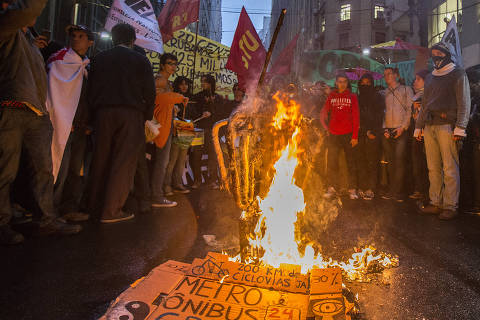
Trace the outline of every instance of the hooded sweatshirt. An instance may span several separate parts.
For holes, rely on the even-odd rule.
[[[332,134],[337,135],[352,134],[352,139],[358,139],[359,123],[359,108],[356,94],[351,93],[348,89],[343,92],[333,91],[328,97],[324,107],[321,112],[321,120],[323,127]],[[327,127],[327,119],[330,114],[330,119]]]

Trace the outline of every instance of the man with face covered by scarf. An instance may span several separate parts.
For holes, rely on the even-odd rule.
[[[359,196],[365,200],[373,200],[377,182],[380,146],[380,140],[382,133],[382,126],[385,107],[385,100],[381,94],[374,88],[374,81],[371,74],[367,73],[360,78],[359,85],[359,97],[360,123],[358,152],[359,180],[360,186]]]
[[[421,130],[423,130],[430,184],[429,192],[430,204],[422,208],[423,213],[438,214],[440,219],[447,220],[455,218],[458,214],[458,203],[460,187],[459,158],[459,148],[461,141],[465,136],[470,112],[470,92],[469,83],[465,71],[454,63],[456,56],[452,56],[452,50],[446,43],[437,43],[431,47],[431,55],[435,70],[425,78],[424,96],[420,113],[416,122],[414,135],[417,139],[421,139]]]

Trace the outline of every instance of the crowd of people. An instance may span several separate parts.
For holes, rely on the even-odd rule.
[[[23,235],[12,228],[13,224],[32,220],[37,235],[62,234],[66,235],[80,232],[82,228],[77,222],[96,219],[103,223],[114,223],[133,219],[134,212],[147,212],[153,208],[177,206],[176,202],[166,199],[174,193],[187,193],[205,183],[212,189],[219,189],[216,158],[211,135],[213,123],[228,116],[243,99],[246,92],[237,85],[233,88],[234,101],[225,99],[217,93],[214,75],[206,74],[201,77],[201,91],[194,95],[191,80],[185,77],[177,77],[172,83],[168,80],[176,73],[178,61],[177,56],[166,53],[161,56],[159,74],[155,75],[143,49],[134,45],[136,38],[135,29],[127,24],[118,24],[112,28],[113,48],[99,53],[90,60],[87,54],[94,43],[95,36],[86,26],[72,25],[67,28],[68,45],[63,47],[48,39],[44,34],[38,35],[33,27],[47,1],[3,1],[0,13],[0,101],[1,105],[0,132],[0,185],[2,206],[0,213],[0,244],[15,244],[24,241]],[[189,189],[184,184],[183,177],[187,160],[192,168],[192,182]],[[179,134],[182,125],[193,126],[195,131],[183,136]],[[154,137],[146,142],[147,130],[154,131]],[[202,164],[205,154],[208,158],[207,171]]]
[[[96,38],[86,26],[72,25],[67,28],[68,46],[63,48],[39,35],[32,28],[47,0],[24,0],[21,6],[15,2],[1,2],[0,25],[0,244],[16,244],[24,241],[23,235],[12,228],[12,218],[28,218],[30,213],[38,235],[79,233],[82,228],[77,222],[95,219],[103,223],[115,223],[133,219],[135,213],[149,212],[151,208],[174,207],[177,203],[167,198],[174,193],[188,193],[206,183],[210,189],[219,189],[218,165],[212,140],[212,127],[216,121],[227,118],[245,98],[245,91],[236,84],[233,88],[233,101],[217,95],[215,77],[207,73],[201,77],[201,91],[193,95],[192,80],[181,76],[170,82],[177,69],[178,58],[167,52],[160,57],[160,72],[155,76],[143,49],[135,46],[135,29],[127,24],[118,24],[112,28],[113,48],[99,53],[90,60],[87,55]],[[312,119],[312,128],[327,136],[327,144],[316,157],[327,161],[315,161],[316,168],[328,185],[324,197],[328,199],[341,194],[342,184],[339,167],[340,155],[344,152],[347,166],[348,195],[352,200],[381,198],[403,203],[406,191],[412,199],[426,200],[421,210],[448,221],[458,215],[461,182],[468,180],[468,194],[464,207],[475,213],[480,213],[480,122],[476,106],[479,96],[477,79],[468,79],[465,71],[456,65],[448,47],[440,42],[431,48],[434,72],[423,70],[417,73],[413,88],[400,83],[398,70],[386,67],[384,75],[387,88],[379,91],[371,74],[365,73],[358,82],[358,94],[353,92],[347,74],[338,72],[334,89],[320,82],[290,96],[301,101],[303,117]],[[188,187],[183,180],[187,162],[193,173]],[[272,93],[278,89],[295,91],[296,87],[271,83]],[[125,209],[130,200],[135,203],[135,210]],[[382,168],[386,168],[386,179],[382,179]],[[201,163],[207,159],[206,172]]]
[[[358,82],[358,95],[352,92],[348,74],[341,72],[337,73],[334,90],[313,90],[313,95],[322,96],[316,113],[320,115],[319,120],[327,135],[326,179],[328,187],[324,197],[329,199],[339,194],[341,187],[341,177],[339,173],[339,153],[344,151],[348,175],[347,190],[349,198],[371,200],[378,196],[382,199],[403,202],[408,198],[420,200],[422,213],[437,214],[442,221],[457,218],[460,201],[460,190],[462,189],[462,207],[465,212],[480,213],[480,184],[478,151],[479,147],[478,96],[478,75],[474,72],[468,77],[466,71],[455,65],[455,58],[446,44],[439,43],[432,46],[431,53],[434,71],[422,70],[417,73],[412,88],[401,83],[398,69],[387,67],[384,71],[385,88],[375,87],[372,75],[365,73]],[[306,95],[312,95],[311,89]],[[320,87],[325,84],[315,84]]]

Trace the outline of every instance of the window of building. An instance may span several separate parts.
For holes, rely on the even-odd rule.
[[[433,9],[430,16],[429,31],[429,45],[435,44],[440,41],[442,37],[446,30],[447,24],[445,21],[449,21],[453,17],[455,16],[457,22],[461,21],[462,11],[462,0],[446,0]]]
[[[351,18],[351,4],[343,4],[342,6],[341,4],[340,15],[340,21],[349,21]]]
[[[384,6],[379,5],[375,5],[374,8],[374,18],[377,19],[383,20],[385,18],[384,14],[385,9]]]
[[[321,32],[325,32],[326,26],[326,18],[323,16],[321,19]]]
[[[375,32],[375,44],[378,44],[386,42],[386,34],[383,32]]]
[[[339,36],[339,48],[341,49],[349,47],[349,33],[341,33]]]

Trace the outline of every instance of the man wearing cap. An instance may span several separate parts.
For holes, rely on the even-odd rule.
[[[455,57],[452,57],[452,51],[446,43],[438,43],[431,47],[431,55],[435,70],[425,78],[425,86],[421,109],[415,127],[414,137],[421,140],[421,130],[423,129],[430,185],[429,191],[430,203],[422,208],[423,213],[438,214],[440,219],[447,220],[455,218],[458,214],[458,203],[460,187],[459,158],[459,149],[461,141],[465,136],[470,112],[470,90],[468,81],[465,71],[454,63]]]
[[[32,37],[21,29],[32,26],[44,7],[48,0],[19,0],[2,7],[0,14],[0,169],[0,244],[12,244],[19,243],[24,240],[22,235],[13,231],[9,226],[9,222],[12,215],[10,200],[10,187],[18,172],[21,152],[29,164],[30,173],[29,186],[33,194],[36,208],[35,220],[39,226],[39,234],[48,234],[52,233],[71,234],[80,232],[81,227],[76,225],[67,225],[62,219],[56,219],[53,204],[53,188],[52,161],[50,149],[52,136],[52,127],[45,104],[47,92],[47,79],[43,58],[37,47],[34,46]]]
[[[54,203],[67,220],[80,221],[88,219],[88,215],[79,213],[79,205],[83,189],[81,173],[84,161],[87,140],[87,136],[90,132],[88,106],[86,99],[86,92],[87,70],[90,61],[86,55],[88,50],[93,44],[94,38],[93,34],[87,27],[78,25],[69,25],[66,31],[69,37],[69,47],[63,49],[52,55],[47,62],[48,80],[47,106],[54,130],[52,144],[53,173],[56,180],[54,192]]]

